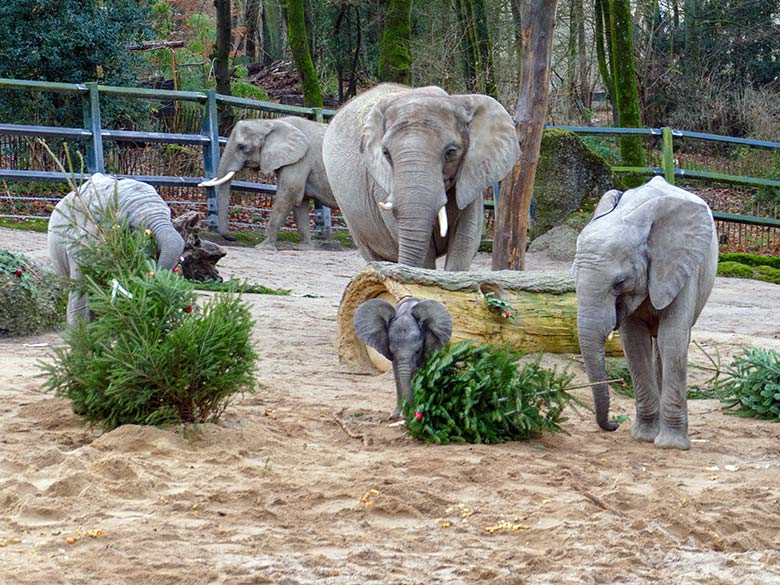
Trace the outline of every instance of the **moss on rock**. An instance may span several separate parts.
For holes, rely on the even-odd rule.
[[[753,278],[753,268],[745,264],[732,261],[726,261],[718,263],[718,268],[717,275],[725,277],[748,278]]]
[[[59,277],[23,256],[0,249],[0,336],[20,336],[37,334],[53,328],[64,320],[67,295],[63,281]]]
[[[619,181],[611,170],[609,164],[586,146],[580,137],[573,132],[562,129],[544,130],[534,188],[534,216],[530,230],[531,240],[562,223],[572,213],[588,205],[592,200],[600,198],[603,193],[613,188],[621,188]]]

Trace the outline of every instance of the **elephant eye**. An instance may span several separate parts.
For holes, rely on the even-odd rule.
[[[613,289],[617,292],[619,292],[623,290],[625,285],[625,279],[621,277],[614,281],[613,285]]]
[[[457,158],[459,153],[459,149],[455,146],[450,146],[445,150],[444,157],[445,161],[450,162]]]
[[[386,160],[390,163],[392,162],[392,159],[389,150],[385,147],[382,148],[382,153]]]

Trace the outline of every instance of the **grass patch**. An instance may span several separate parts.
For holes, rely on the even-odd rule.
[[[34,219],[24,219],[0,218],[0,227],[21,230],[39,232],[47,232],[48,228],[48,218]]]
[[[221,282],[213,281],[191,281],[196,289],[200,290],[216,292],[228,292],[244,294],[264,294],[284,296],[292,292],[288,289],[275,289],[262,285],[249,283],[246,281],[242,282],[237,279],[233,278],[229,280]]]

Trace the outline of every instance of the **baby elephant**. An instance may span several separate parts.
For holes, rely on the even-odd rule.
[[[433,300],[421,300],[410,296],[401,300],[396,307],[380,299],[368,300],[359,306],[353,318],[356,334],[363,342],[377,350],[388,359],[392,361],[397,393],[397,406],[390,417],[399,417],[403,400],[411,404],[413,398],[411,384],[416,371],[423,364],[426,353],[440,348],[449,341],[452,333],[452,322],[449,312],[441,303]]]

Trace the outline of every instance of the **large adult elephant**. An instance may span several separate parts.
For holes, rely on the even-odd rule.
[[[309,220],[309,198],[329,207],[336,207],[336,202],[330,189],[322,159],[322,143],[327,125],[298,117],[283,117],[278,119],[244,120],[238,122],[232,132],[220,159],[217,178],[201,183],[201,186],[217,186],[218,232],[228,241],[236,240],[228,232],[228,211],[230,195],[230,182],[234,175],[245,167],[266,172],[276,172],[277,186],[268,223],[266,227],[266,238],[259,247],[275,249],[278,233],[290,212],[294,212],[296,224],[305,246],[311,245],[311,238]]]
[[[486,187],[505,177],[519,156],[519,146],[511,117],[497,101],[485,95],[449,95],[438,87],[411,88],[393,84],[381,84],[353,99],[339,110],[328,126],[323,145],[323,157],[331,187],[354,240],[366,261],[385,260],[418,267],[435,268],[435,258],[446,254],[445,269],[450,270],[467,270],[479,246],[483,216],[482,193]],[[440,229],[434,228],[438,216]]]
[[[611,331],[619,329],[636,394],[636,417],[630,433],[637,440],[654,442],[657,447],[687,449],[689,445],[686,396],[688,348],[691,330],[711,293],[717,269],[718,245],[712,214],[703,200],[656,177],[643,186],[622,193],[612,190],[603,196],[590,221],[579,235],[573,268],[578,306],[578,333],[582,354],[593,392],[597,421],[602,430],[613,431],[619,425],[609,418],[609,397],[605,367],[605,342]]]
[[[158,266],[164,269],[172,269],[179,263],[185,242],[172,224],[170,208],[151,185],[130,179],[119,179],[96,172],[76,191],[71,192],[58,202],[53,211],[48,224],[48,246],[55,270],[59,275],[81,281],[82,276],[78,261],[78,253],[84,238],[94,237],[103,214],[114,207],[119,218],[126,220],[132,229],[149,228],[155,239],[159,253]],[[67,322],[72,325],[79,319],[89,319],[87,300],[79,291],[69,292]]]

